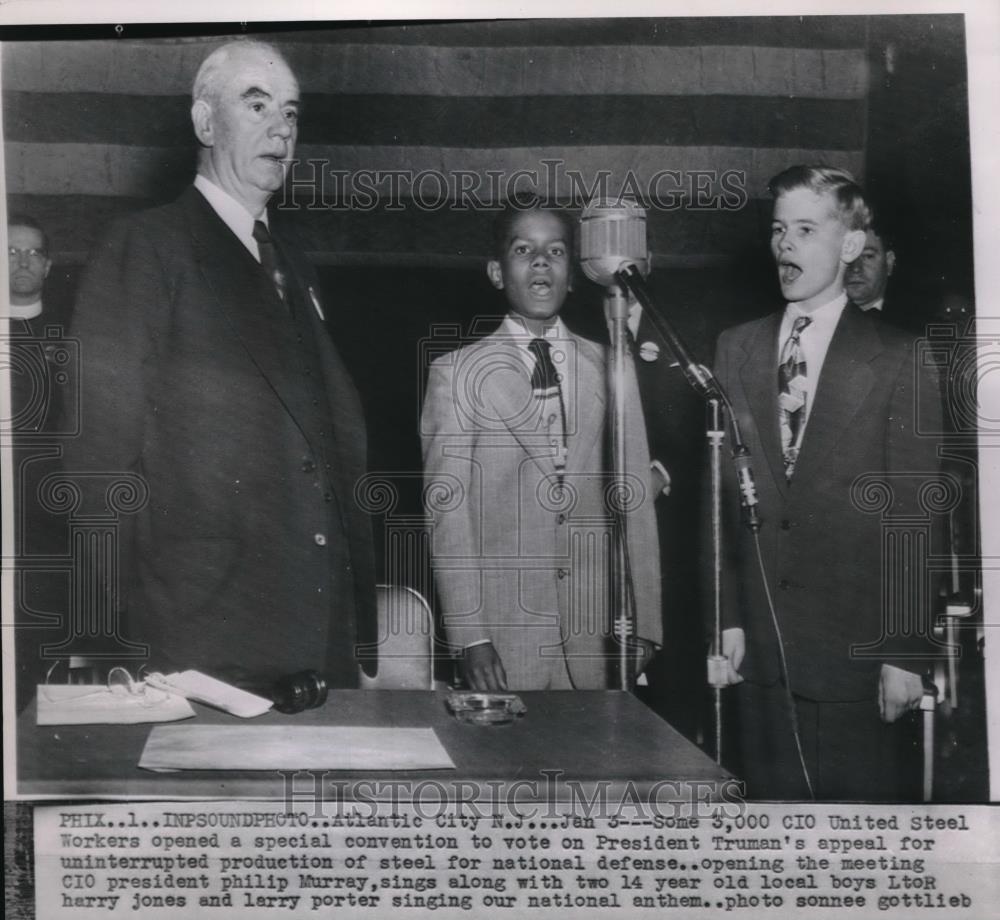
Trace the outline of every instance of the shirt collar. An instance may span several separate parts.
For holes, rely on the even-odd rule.
[[[833,299],[822,306],[808,312],[801,309],[797,303],[790,303],[786,304],[785,320],[792,323],[798,316],[808,316],[812,321],[811,325],[815,328],[835,326],[847,302],[847,293],[843,291]]]
[[[521,317],[513,313],[508,313],[505,317],[501,327],[502,334],[512,338],[524,347],[536,336],[528,331]],[[545,327],[544,338],[549,339],[564,339],[569,337],[560,316],[556,316],[552,322]]]
[[[27,320],[35,318],[41,315],[43,311],[42,300],[40,299],[30,304],[20,305],[9,304],[9,311],[8,315],[10,319],[23,320]]]
[[[268,218],[266,210],[257,218],[250,214],[246,208],[221,188],[202,174],[198,174],[193,184],[220,218],[255,257],[259,259],[259,251],[253,236],[253,228],[255,220],[259,219],[267,226]]]

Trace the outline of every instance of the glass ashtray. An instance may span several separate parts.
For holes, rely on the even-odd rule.
[[[455,718],[464,723],[479,725],[492,725],[507,724],[524,715],[526,711],[524,703],[516,694],[467,691],[452,691],[446,698],[446,706]]]

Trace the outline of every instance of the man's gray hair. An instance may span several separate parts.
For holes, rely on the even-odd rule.
[[[234,56],[250,51],[258,51],[272,59],[280,61],[290,68],[283,54],[272,44],[252,39],[237,39],[221,46],[208,55],[200,66],[194,80],[192,92],[192,103],[201,100],[211,103],[217,97],[219,89],[219,79],[229,62]]]

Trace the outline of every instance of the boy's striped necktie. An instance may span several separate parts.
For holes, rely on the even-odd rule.
[[[787,480],[791,480],[801,444],[806,417],[806,402],[808,394],[807,367],[800,340],[801,333],[813,320],[808,316],[798,316],[794,321],[792,330],[782,349],[778,368],[779,414],[782,450]]]

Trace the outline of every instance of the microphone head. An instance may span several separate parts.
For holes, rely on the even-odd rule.
[[[648,271],[648,254],[646,228],[646,211],[633,200],[598,198],[590,201],[583,209],[580,228],[580,251],[581,265],[585,276],[606,287],[614,283],[614,273],[627,264],[634,264],[644,276]]]

